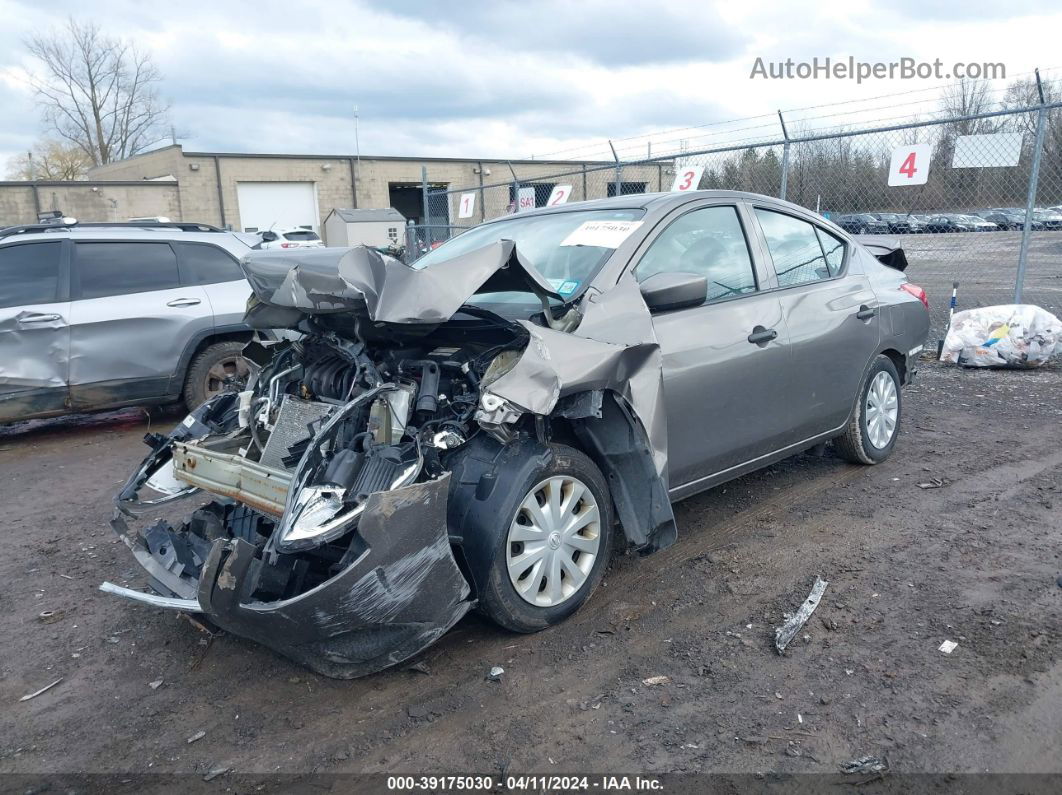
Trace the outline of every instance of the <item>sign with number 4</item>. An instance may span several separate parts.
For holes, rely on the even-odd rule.
[[[476,194],[472,192],[460,194],[458,214],[458,219],[465,219],[473,217],[475,204]]]
[[[888,179],[888,186],[922,185],[926,184],[928,179],[931,155],[931,146],[927,144],[909,144],[897,148],[892,151]]]
[[[691,191],[698,190],[699,184],[705,168],[704,166],[689,166],[678,169],[672,186],[670,191]]]

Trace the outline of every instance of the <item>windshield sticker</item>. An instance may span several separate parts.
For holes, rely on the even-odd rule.
[[[642,225],[643,221],[616,221],[601,220],[585,222],[569,234],[559,245],[564,246],[585,246],[615,249],[631,234]]]
[[[569,280],[563,282],[555,288],[558,294],[563,295],[570,295],[578,289],[579,285],[579,281]]]

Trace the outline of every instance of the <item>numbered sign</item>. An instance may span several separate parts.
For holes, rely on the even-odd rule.
[[[533,187],[521,187],[518,192],[518,201],[517,212],[522,212],[535,209],[536,205],[535,188]]]
[[[571,194],[572,189],[572,185],[556,185],[552,191],[547,202],[547,206],[556,206],[566,203]]]
[[[688,166],[677,169],[671,191],[686,191],[697,190],[704,171],[705,166]]]
[[[476,193],[471,192],[461,194],[459,199],[458,214],[458,219],[467,219],[473,217],[476,197]]]
[[[931,146],[927,144],[910,144],[895,148],[892,153],[888,177],[888,186],[922,185],[928,181],[931,153]]]

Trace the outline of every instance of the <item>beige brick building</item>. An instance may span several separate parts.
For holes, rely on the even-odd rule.
[[[615,192],[615,167],[601,162],[507,161],[448,158],[366,157],[185,152],[180,145],[172,145],[90,170],[89,181],[57,183],[0,182],[0,225],[33,222],[38,212],[56,209],[85,221],[124,220],[133,217],[166,216],[174,220],[197,221],[243,230],[281,226],[309,225],[319,231],[332,208],[395,208],[407,219],[423,224],[422,177],[425,172],[431,189],[469,189],[477,194],[472,218],[457,220],[458,194],[431,199],[429,223],[471,224],[506,213],[512,201],[510,164],[523,186],[534,186],[540,207],[555,184],[572,185],[570,201],[604,197]],[[669,163],[624,166],[621,175],[623,193],[668,189],[673,174]]]

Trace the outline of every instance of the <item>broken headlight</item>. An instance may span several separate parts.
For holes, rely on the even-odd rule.
[[[493,358],[484,373],[481,384],[484,387],[488,386],[501,378],[508,373],[516,366],[522,355],[522,351],[516,350],[505,350]]]

